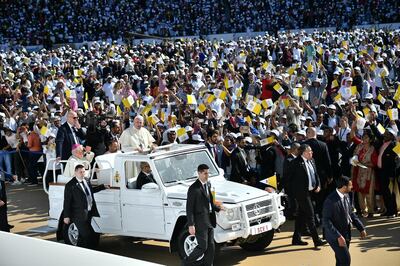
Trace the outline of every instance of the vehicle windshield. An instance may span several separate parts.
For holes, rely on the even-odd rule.
[[[156,170],[161,178],[162,181],[165,185],[188,181],[197,178],[197,168],[199,164],[205,164],[209,166],[209,177],[218,176],[218,171],[207,152],[204,150],[199,151],[180,154],[169,157],[155,160],[155,164]]]

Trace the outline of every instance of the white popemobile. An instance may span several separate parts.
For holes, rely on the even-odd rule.
[[[217,245],[227,244],[232,245],[239,244],[243,249],[253,251],[262,250],[270,244],[273,238],[275,229],[285,222],[281,200],[281,194],[271,193],[252,187],[228,181],[223,176],[223,170],[218,167],[205,146],[201,145],[192,145],[172,144],[156,148],[153,152],[140,153],[136,152],[107,154],[97,157],[94,167],[97,178],[90,181],[94,184],[109,184],[111,188],[94,194],[99,212],[101,217],[93,217],[92,224],[95,232],[127,236],[165,241],[169,241],[171,252],[177,251],[181,257],[189,255],[197,244],[195,237],[188,234],[187,226],[186,209],[187,190],[197,177],[196,171],[198,164],[206,164],[210,167],[209,171],[210,175],[209,179],[217,200],[223,203],[227,210],[217,213],[217,225],[214,236]],[[64,187],[71,177],[57,176],[53,173],[55,182],[50,184],[48,191],[43,181],[45,191],[49,194],[49,226],[57,229],[57,240],[63,239],[67,243],[76,245],[79,236],[79,232],[73,222],[63,229],[63,207]],[[136,189],[136,179],[140,171],[141,162],[147,162],[150,166],[156,183],[147,183],[140,189]],[[47,165],[54,164],[55,160],[50,160]]]

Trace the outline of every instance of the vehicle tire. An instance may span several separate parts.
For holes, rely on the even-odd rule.
[[[79,238],[80,237],[79,230],[75,224],[71,223],[67,225],[64,225],[64,230],[63,228],[64,234],[64,243],[68,244],[69,245],[77,246]],[[90,243],[90,248],[96,248],[99,244],[100,238],[100,234],[93,231]]]
[[[268,247],[272,241],[274,234],[274,230],[270,230],[270,231],[263,233],[259,235],[251,235],[241,243],[239,245],[241,248],[247,251],[261,251]]]
[[[188,227],[186,225],[182,230],[178,236],[178,253],[181,259],[185,257],[190,255],[193,250],[197,245],[197,241],[195,237],[196,236],[191,236],[186,228]],[[222,245],[215,242],[215,251],[214,256],[216,257],[220,252]],[[200,260],[204,257],[201,257],[197,260]]]
[[[63,232],[64,238],[64,243],[68,244],[69,245],[77,246],[79,237],[79,231],[76,225],[73,222],[69,224],[68,225],[64,224]]]

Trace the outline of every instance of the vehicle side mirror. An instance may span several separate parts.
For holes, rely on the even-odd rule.
[[[149,193],[155,192],[160,190],[159,186],[158,185],[158,184],[152,182],[150,183],[144,184],[141,189],[143,191]]]

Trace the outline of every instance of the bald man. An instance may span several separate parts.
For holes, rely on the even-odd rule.
[[[67,120],[58,130],[55,142],[56,142],[56,155],[57,159],[68,160],[71,155],[72,147],[75,144],[80,144],[81,141],[85,139],[85,134],[82,130],[81,126],[79,122],[77,113],[73,111],[69,111],[67,115]]]

